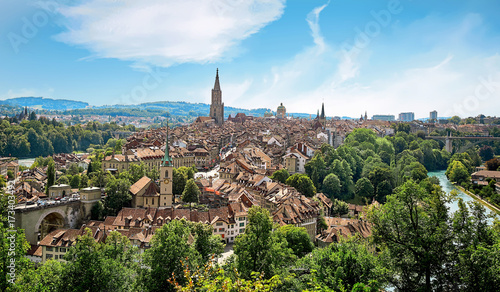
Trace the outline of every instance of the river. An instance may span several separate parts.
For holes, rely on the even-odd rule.
[[[434,176],[438,178],[443,191],[449,193],[453,190],[456,190],[458,194],[457,197],[459,197],[447,206],[451,207],[450,208],[450,212],[454,212],[458,210],[458,198],[463,198],[464,202],[474,201],[474,199],[456,187],[451,183],[450,183],[445,174],[445,170],[440,171],[428,172],[428,177]],[[486,212],[488,214],[493,214],[493,212],[485,206]],[[491,218],[487,221],[493,222],[493,218]]]
[[[18,160],[18,164],[23,166],[30,167],[34,163],[35,159],[36,158],[27,158],[25,159],[20,159]]]

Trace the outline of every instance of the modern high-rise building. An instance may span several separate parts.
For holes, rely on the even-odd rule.
[[[435,111],[431,111],[430,114],[430,120],[435,121],[433,122],[437,122],[438,118],[438,114],[437,111],[433,110]]]
[[[408,122],[413,121],[415,119],[414,114],[414,112],[406,112],[404,113],[400,113],[399,116],[399,121]]]
[[[373,115],[372,118],[372,120],[391,121],[395,121],[395,116],[393,115]]]
[[[222,125],[224,122],[224,103],[222,103],[222,92],[220,88],[218,72],[218,68],[216,72],[216,77],[214,87],[212,90],[211,102],[210,109],[210,117],[214,120],[217,125]]]

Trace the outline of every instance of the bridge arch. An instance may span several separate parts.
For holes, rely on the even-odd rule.
[[[39,236],[38,241],[42,240],[46,235],[53,231],[57,229],[62,228],[67,225],[65,213],[60,210],[56,209],[52,209],[44,212],[39,218],[35,226],[35,231]]]

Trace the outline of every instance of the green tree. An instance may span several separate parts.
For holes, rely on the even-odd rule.
[[[485,145],[479,149],[479,154],[481,158],[483,161],[487,161],[494,158],[494,152],[492,147],[487,145]]]
[[[185,283],[183,268],[183,262],[189,269],[193,269],[199,264],[200,256],[194,246],[188,243],[190,233],[186,221],[174,220],[167,224],[164,224],[161,228],[157,229],[151,241],[151,247],[144,252],[143,261],[150,269],[141,269],[140,279],[143,286],[140,290],[149,291],[174,291],[174,285],[168,281],[173,277],[181,284]]]
[[[355,191],[356,195],[361,197],[368,198],[373,198],[374,194],[374,188],[372,184],[369,179],[365,178],[361,178],[356,182]]]
[[[369,221],[373,224],[372,232],[375,243],[383,247],[381,259],[389,270],[387,274],[387,280],[396,286],[398,290],[411,291],[423,290],[428,291],[432,290],[431,282],[432,278],[442,280],[445,275],[443,270],[446,269],[445,258],[454,245],[448,228],[451,220],[449,216],[447,204],[450,198],[436,186],[430,194],[425,188],[410,180],[396,189],[395,194],[387,196],[386,204],[371,208],[368,214]]]
[[[347,145],[352,144],[355,142],[357,142],[360,144],[364,142],[367,142],[373,145],[375,145],[376,141],[376,136],[375,132],[370,129],[360,128],[356,128],[346,137],[345,142]]]
[[[237,272],[235,276],[230,276],[228,272],[221,268],[209,263],[199,269],[192,271],[186,265],[184,269],[184,278],[187,279],[185,284],[180,284],[174,279],[170,280],[175,287],[176,291],[181,292],[191,292],[196,291],[203,292],[229,291],[232,292],[261,292],[280,291],[282,282],[279,275],[275,275],[270,279],[265,279],[260,275],[256,274],[249,280],[240,277],[240,276]]]
[[[393,176],[391,171],[389,168],[377,166],[368,174],[368,178],[372,184],[374,188],[376,195],[376,199],[382,202],[386,201],[384,197],[392,192],[393,182],[392,184]]]
[[[303,258],[298,261],[297,266],[316,272],[307,276],[305,281],[310,282],[315,282],[322,288],[314,291],[351,291],[360,291],[353,289],[358,283],[375,284],[374,281],[381,280],[383,281],[378,268],[376,257],[369,249],[368,243],[356,237],[346,238],[340,237],[339,244],[332,243],[328,247],[314,250],[311,255]],[[380,291],[375,289],[374,291]]]
[[[245,233],[237,237],[234,246],[234,253],[237,257],[237,262],[238,271],[244,279],[249,279],[252,272],[264,273],[264,278],[270,278],[294,259],[293,252],[289,247],[286,240],[282,234],[278,232],[273,232],[273,222],[268,210],[255,205],[248,210],[248,224],[245,230]]]
[[[29,266],[29,260],[24,256],[29,248],[29,245],[25,238],[24,230],[20,229],[14,228],[14,224],[9,218],[9,216],[13,216],[15,204],[11,204],[16,198],[0,192],[0,290],[5,291],[8,287],[12,287],[15,281],[17,276]]]
[[[291,186],[295,188],[297,191],[306,196],[311,197],[315,194],[316,194],[316,189],[312,181],[308,176],[304,174],[300,174],[296,173],[291,176],[286,180],[286,184]]]
[[[142,162],[138,165],[139,164],[131,164],[128,171],[131,177],[131,182],[134,183],[136,182],[146,175],[146,170],[144,162]]]
[[[173,171],[173,194],[180,195],[183,193],[187,180],[187,174],[185,174],[182,170],[174,168]]]
[[[212,257],[216,258],[220,256],[224,250],[225,245],[222,242],[220,235],[213,235],[213,230],[212,226],[204,223],[198,222],[190,222],[190,228],[194,237],[195,237],[194,244],[196,251],[200,254],[202,262],[207,263]]]
[[[80,181],[80,185],[79,187],[80,189],[85,188],[87,188],[88,187],[89,179],[87,175],[88,174],[83,174],[81,177]]]
[[[449,121],[450,122],[454,124],[459,124],[461,122],[461,118],[458,116],[454,116],[450,118]]]
[[[46,187],[46,193],[48,196],[49,191],[49,187],[53,185],[55,182],[55,165],[53,160],[51,158],[48,163],[47,174],[47,183],[45,189]]]
[[[275,181],[278,181],[284,184],[290,175],[287,169],[282,169],[274,172],[272,176],[270,178]]]
[[[344,201],[336,199],[335,198],[332,202],[332,215],[336,216],[340,216],[339,217],[343,215],[348,214],[349,210],[349,205]]]
[[[70,166],[67,171],[68,174],[73,175],[78,174],[79,172],[78,164],[74,163],[71,163]]]
[[[65,264],[55,260],[48,260],[42,265],[36,269],[31,268],[24,271],[20,276],[16,282],[15,286],[12,290],[16,291],[35,292],[56,292],[64,290],[64,283],[62,283],[61,278],[63,271],[65,267]]]
[[[94,220],[101,220],[103,219],[105,210],[104,209],[104,205],[101,200],[100,200],[93,204],[91,211],[91,219]]]
[[[105,193],[106,191],[106,196],[104,200],[104,208],[106,216],[116,216],[120,210],[124,207],[130,206],[132,198],[129,191],[131,183],[127,180],[119,179],[112,179],[106,184]]]
[[[326,168],[322,153],[319,151],[317,151],[314,156],[310,161],[306,163],[305,168],[306,173],[311,179],[316,189],[321,189],[321,184],[323,181],[326,174]]]
[[[93,237],[91,230],[87,228],[84,235],[78,237],[74,246],[70,248],[63,258],[68,262],[64,267],[61,279],[64,286],[71,287],[72,291],[131,291],[135,280],[135,275],[138,267],[136,258],[137,248],[133,247],[127,238],[116,231],[112,231],[108,236],[105,244],[97,243]]]
[[[186,184],[185,188],[182,194],[182,201],[188,203],[199,203],[199,197],[201,194],[199,187],[196,184],[193,179],[189,179]]]
[[[57,183],[60,184],[69,184],[69,180],[68,176],[64,175],[60,176],[57,180]]]
[[[76,175],[73,175],[71,179],[70,184],[72,188],[79,188],[81,183],[81,176],[78,174],[74,174]]]
[[[448,174],[447,176],[450,181],[455,182],[459,184],[470,181],[470,176],[466,168],[461,162],[457,160],[450,164],[451,170]]]
[[[341,188],[341,183],[336,174],[330,173],[325,178],[323,182],[323,192],[324,192],[331,198],[340,198],[341,196],[341,192],[342,186]]]
[[[398,154],[402,152],[408,148],[408,144],[404,138],[400,137],[396,137],[393,142],[395,150],[395,153]]]
[[[414,181],[418,182],[427,178],[427,169],[421,163],[417,162],[412,162],[409,167],[411,168],[411,177]]]
[[[154,181],[158,180],[160,176],[159,171],[156,166],[153,166],[151,169],[147,170],[146,171],[146,176],[152,180]]]
[[[298,227],[291,225],[286,225],[279,227],[278,232],[282,232],[287,242],[289,249],[290,247],[297,258],[301,257],[313,250],[314,246],[308,234],[306,229],[303,227]]]

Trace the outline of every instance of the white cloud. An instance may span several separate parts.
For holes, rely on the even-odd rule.
[[[306,20],[311,30],[311,32],[314,42],[320,49],[324,49],[325,45],[324,38],[321,34],[319,24],[319,15],[323,9],[327,7],[329,3],[329,2],[321,6],[314,8],[307,16]]]
[[[132,1],[126,0],[108,1],[93,0],[76,6],[68,6],[60,9],[60,13],[66,18],[67,31],[57,36],[57,39],[67,43],[82,46],[90,50],[98,58],[114,58],[161,66],[190,62],[206,63],[216,61],[235,54],[229,50],[235,47],[242,40],[259,31],[262,27],[280,18],[283,13],[285,0],[186,0],[182,1],[172,0]]]

